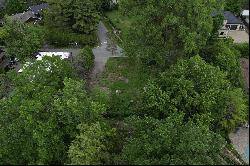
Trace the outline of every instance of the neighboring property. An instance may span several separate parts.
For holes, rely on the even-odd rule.
[[[237,18],[232,12],[228,11],[224,11],[223,13],[224,17],[224,20],[222,28],[219,31],[219,37],[226,37],[228,36],[228,32],[230,31],[239,30],[244,30],[244,26],[240,19]]]
[[[42,3],[42,4],[31,6],[28,8],[28,10],[34,12],[32,13],[38,17],[41,17],[41,14],[43,10],[48,8],[49,7],[48,3]]]
[[[245,89],[248,94],[249,94],[249,59],[243,58],[240,59],[241,67],[243,74],[245,82]]]
[[[43,60],[41,59],[45,56],[50,56],[50,57],[54,56],[58,56],[62,59],[67,59],[71,61],[73,60],[72,57],[72,53],[70,52],[38,52],[37,57],[36,55],[37,60]]]
[[[72,53],[70,52],[38,52],[38,54],[36,56],[36,60],[42,60],[44,56],[50,56],[50,57],[54,56],[58,56],[62,59],[65,60],[69,60],[71,63],[73,60]],[[26,62],[23,66],[22,68],[17,69],[18,73],[22,73],[24,71],[22,70],[30,66],[31,65],[33,64],[30,62]]]
[[[26,12],[20,13],[10,16],[14,21],[18,21],[22,23],[35,22],[41,19],[39,18],[34,14],[33,13],[32,11],[28,11]]]

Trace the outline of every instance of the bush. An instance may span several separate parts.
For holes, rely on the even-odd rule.
[[[47,28],[45,37],[46,41],[50,44],[52,44],[59,47],[63,46],[67,46],[71,43],[77,42],[80,46],[91,45],[95,45],[97,41],[95,34],[88,35],[84,34],[80,34],[74,33],[68,30],[63,29]]]
[[[82,62],[81,63],[85,70],[89,71],[94,65],[94,58],[95,58],[91,48],[88,46],[84,47],[83,49],[81,49],[79,57],[81,57],[78,59]]]
[[[241,56],[241,58],[249,58],[249,44],[247,43],[237,43],[239,44],[235,44],[234,47],[236,49],[240,52]]]

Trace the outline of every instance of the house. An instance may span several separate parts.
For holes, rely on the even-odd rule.
[[[39,18],[34,14],[32,13],[34,12],[28,11],[26,12],[20,13],[10,16],[14,21],[18,21],[22,23],[23,23],[31,22],[36,21],[41,19]]]
[[[228,32],[231,31],[236,31],[243,30],[245,29],[243,24],[240,19],[237,18],[232,12],[228,11],[224,11],[223,14],[224,18],[223,25],[219,31],[219,37],[226,37],[228,36]]]
[[[28,10],[34,12],[32,13],[38,17],[41,17],[41,14],[43,10],[48,8],[49,7],[48,3],[42,3],[42,4],[31,6],[28,8]]]

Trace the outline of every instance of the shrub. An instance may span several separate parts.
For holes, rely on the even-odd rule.
[[[52,44],[59,47],[62,46],[67,46],[71,43],[77,42],[80,46],[91,45],[95,45],[96,41],[97,41],[96,38],[95,34],[85,35],[87,34],[80,34],[74,33],[69,30],[62,29],[48,28],[46,30],[46,41],[50,44]]]
[[[87,46],[83,48],[80,52],[79,58],[80,62],[84,68],[85,70],[89,71],[94,65],[94,58],[95,58],[91,48],[88,46]]]
[[[244,57],[245,58],[249,58],[249,44],[247,43],[237,43],[239,44],[235,44],[234,47],[236,49],[240,52],[242,59]]]

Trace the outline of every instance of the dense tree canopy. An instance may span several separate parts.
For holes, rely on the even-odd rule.
[[[239,16],[242,9],[244,9],[244,8],[249,0],[225,0],[225,10],[228,10]]]
[[[212,0],[207,1],[199,0],[159,0],[137,1],[123,0],[120,5],[122,10],[129,13],[136,18],[133,25],[130,29],[125,42],[125,48],[128,55],[139,57],[144,62],[148,64],[154,64],[163,65],[167,62],[174,60],[178,57],[183,56],[189,57],[199,52],[200,49],[205,45],[207,40],[210,36],[213,28],[213,22],[211,14],[212,12],[221,6],[219,2]]]
[[[213,127],[218,128],[224,128],[228,130],[232,129],[237,125],[245,121],[246,115],[247,113],[246,104],[244,100],[242,89],[233,88],[230,83],[226,78],[227,76],[224,72],[220,71],[218,67],[215,67],[208,64],[197,55],[189,60],[180,60],[177,64],[172,66],[169,70],[161,74],[161,77],[154,83],[149,83],[145,88],[144,96],[142,106],[143,107],[142,114],[158,118],[167,117],[171,112],[180,111],[185,112],[185,117],[192,117],[197,114],[204,114],[211,113],[211,117],[213,118]]]
[[[92,33],[97,27],[97,25],[99,21],[99,16],[98,5],[96,3],[96,1],[88,0],[47,0],[49,4],[49,8],[46,12],[45,17],[45,23],[49,26],[54,26],[59,28],[63,28],[61,27],[72,29],[77,32],[88,34]]]
[[[43,31],[39,27],[35,27],[35,26],[14,21],[10,18],[5,18],[6,21],[3,27],[0,31],[0,39],[2,39],[3,40],[7,50],[7,56],[14,56],[21,60],[23,60],[28,57],[30,57],[42,46],[44,39],[44,35]]]
[[[99,118],[100,114],[103,110],[104,106],[90,100],[87,96],[83,81],[75,81],[66,77],[70,77],[71,73],[66,63],[61,60],[57,57],[47,57],[41,61],[37,61],[33,63],[28,67],[24,69],[23,73],[16,76],[13,80],[15,88],[9,97],[0,100],[0,141],[1,148],[0,151],[0,164],[7,164],[62,164],[66,161],[68,146],[75,137],[77,133],[76,126],[82,122],[89,123]]]
[[[180,113],[173,113],[168,118],[160,120],[155,119],[151,117],[140,118],[135,116],[131,117],[127,120],[128,126],[132,129],[131,136],[127,138],[127,140],[123,148],[121,155],[117,157],[117,164],[130,165],[137,164],[150,165],[160,164],[167,165],[186,165],[221,164],[215,162],[215,160],[220,151],[223,146],[224,142],[221,136],[210,131],[206,121],[210,120],[203,120],[209,118],[207,117],[199,120],[197,119],[194,121],[190,119],[187,123],[183,123],[184,114]]]
[[[70,163],[72,164],[79,165],[92,165],[109,164],[110,162],[111,156],[109,152],[111,148],[112,144],[109,143],[109,136],[110,138],[114,134],[114,130],[111,130],[108,126],[103,123],[98,122],[90,125],[84,124],[80,124],[78,127],[80,131],[80,133],[72,143],[69,149],[69,157],[71,161]]]
[[[228,42],[221,40],[217,40],[217,41],[209,45],[203,50],[202,51],[204,59],[215,66],[219,66],[221,70],[222,70],[228,73],[227,77],[235,87],[243,88],[244,87],[244,83],[241,69],[239,60],[240,56],[240,52],[237,51],[234,47],[233,43]]]

